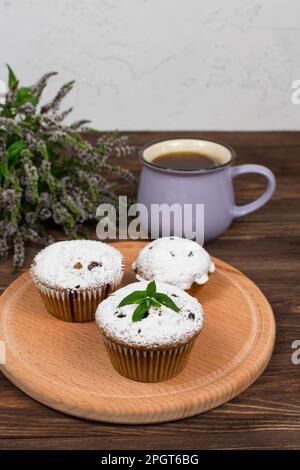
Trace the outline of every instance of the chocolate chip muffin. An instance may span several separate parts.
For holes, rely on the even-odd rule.
[[[160,238],[146,245],[140,252],[137,259],[132,266],[138,280],[154,280],[171,284],[185,290],[189,289],[193,283],[201,285],[206,283],[209,278],[209,273],[214,272],[215,266],[206,250],[197,243],[193,241],[174,236]]]
[[[118,287],[121,282],[124,271],[124,262],[122,254],[116,249],[105,243],[89,240],[73,240],[54,243],[39,252],[34,259],[31,268],[31,275],[41,295],[47,309],[53,316],[62,320],[73,322],[81,322],[94,320],[96,309],[99,303]]]

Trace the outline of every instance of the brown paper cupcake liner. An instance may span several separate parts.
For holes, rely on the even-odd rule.
[[[71,322],[85,322],[94,320],[97,307],[101,301],[108,297],[108,295],[115,291],[121,283],[124,271],[124,264],[122,264],[123,270],[118,280],[114,283],[108,283],[101,286],[94,287],[83,289],[61,289],[48,286],[42,283],[31,273],[34,281],[39,291],[43,301],[49,313],[60,320]]]
[[[181,372],[185,365],[190,355],[194,341],[194,339],[183,345],[172,348],[160,350],[144,350],[127,347],[112,341],[104,335],[104,341],[112,364],[118,373],[126,377],[137,381],[148,382],[156,382],[168,380]]]

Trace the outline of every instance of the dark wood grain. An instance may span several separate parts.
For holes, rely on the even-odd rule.
[[[1,375],[0,380],[0,449],[218,449],[300,449],[300,366],[291,364],[292,341],[300,338],[300,196],[300,133],[292,132],[266,133],[174,132],[148,133],[136,133],[132,140],[138,145],[160,138],[179,135],[208,137],[230,144],[238,151],[238,163],[260,163],[272,169],[277,177],[277,190],[272,200],[264,207],[255,213],[235,222],[223,236],[207,245],[209,252],[240,269],[262,289],[273,307],[277,325],[277,338],[273,357],[263,376],[251,387],[237,398],[217,409],[179,422],[147,426],[120,426],[87,422],[66,416],[40,405],[17,389]],[[256,198],[262,190],[263,182],[254,176],[236,180],[237,201],[241,204]],[[14,280],[16,274],[11,272],[10,259],[0,266],[0,285],[1,291]],[[125,165],[138,175],[141,167],[135,155],[123,161]],[[132,186],[123,186],[120,191],[132,196],[137,188]],[[29,266],[31,259],[38,247],[29,248],[25,270]]]

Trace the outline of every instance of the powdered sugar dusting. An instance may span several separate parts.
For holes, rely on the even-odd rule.
[[[212,273],[215,269],[214,263],[212,262],[208,253],[197,243],[193,241],[173,236],[175,237],[165,237],[155,240],[147,245],[141,250],[137,259],[132,266],[136,273],[137,280],[155,280],[168,283],[183,289],[189,289],[194,281],[198,284],[205,284],[208,280],[208,273]]]
[[[157,292],[161,292],[167,294],[175,303],[181,309],[178,313],[165,306],[157,307],[150,307],[148,316],[140,321],[132,322],[132,316],[137,305],[135,304],[118,307],[121,300],[132,292],[146,289],[148,282],[142,281],[125,286],[109,296],[106,300],[102,301],[98,307],[96,313],[96,322],[99,328],[107,334],[110,338],[129,346],[139,346],[148,348],[160,346],[164,346],[186,342],[202,329],[204,321],[204,315],[203,310],[200,304],[195,298],[178,288],[161,282],[156,282]]]
[[[47,247],[38,253],[34,259],[32,266],[32,273],[35,278],[44,283],[52,287],[74,289],[92,287],[110,283],[114,284],[122,276],[123,268],[123,258],[120,252],[116,249],[100,241],[86,240],[72,240],[57,242]]]

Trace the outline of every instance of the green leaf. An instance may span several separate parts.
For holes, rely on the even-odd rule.
[[[154,307],[158,307],[157,308],[161,306],[161,304],[159,302],[152,298],[150,301],[150,305]]]
[[[10,167],[15,165],[18,161],[19,156],[21,151],[27,148],[27,144],[23,141],[17,141],[15,142],[9,146],[8,151],[8,164]]]
[[[29,102],[33,104],[33,105],[37,105],[39,101],[35,96],[32,96],[32,91],[30,87],[22,87],[18,89],[17,93],[16,98],[13,104],[14,107],[19,107]]]
[[[165,294],[163,293],[156,293],[154,296],[155,299],[163,305],[171,309],[176,312],[179,312],[180,310],[173,301],[172,299]]]
[[[133,313],[132,317],[132,321],[134,322],[141,321],[144,317],[145,313],[147,312],[149,307],[147,303],[140,303],[136,308]]]
[[[153,296],[156,292],[156,285],[155,281],[152,281],[148,283],[146,290],[146,292],[149,297],[153,297]]]
[[[8,71],[8,84],[10,89],[14,86],[17,81],[17,79],[11,67],[7,64],[6,64]]]
[[[14,118],[14,115],[12,111],[9,106],[3,105],[2,108],[2,113],[1,113],[3,117],[12,118]]]
[[[146,291],[137,291],[133,292],[127,296],[119,303],[118,307],[121,307],[127,305],[138,303],[146,298]]]
[[[0,165],[0,181],[5,180],[9,175],[9,171],[7,165],[7,163],[5,162],[1,162]]]

